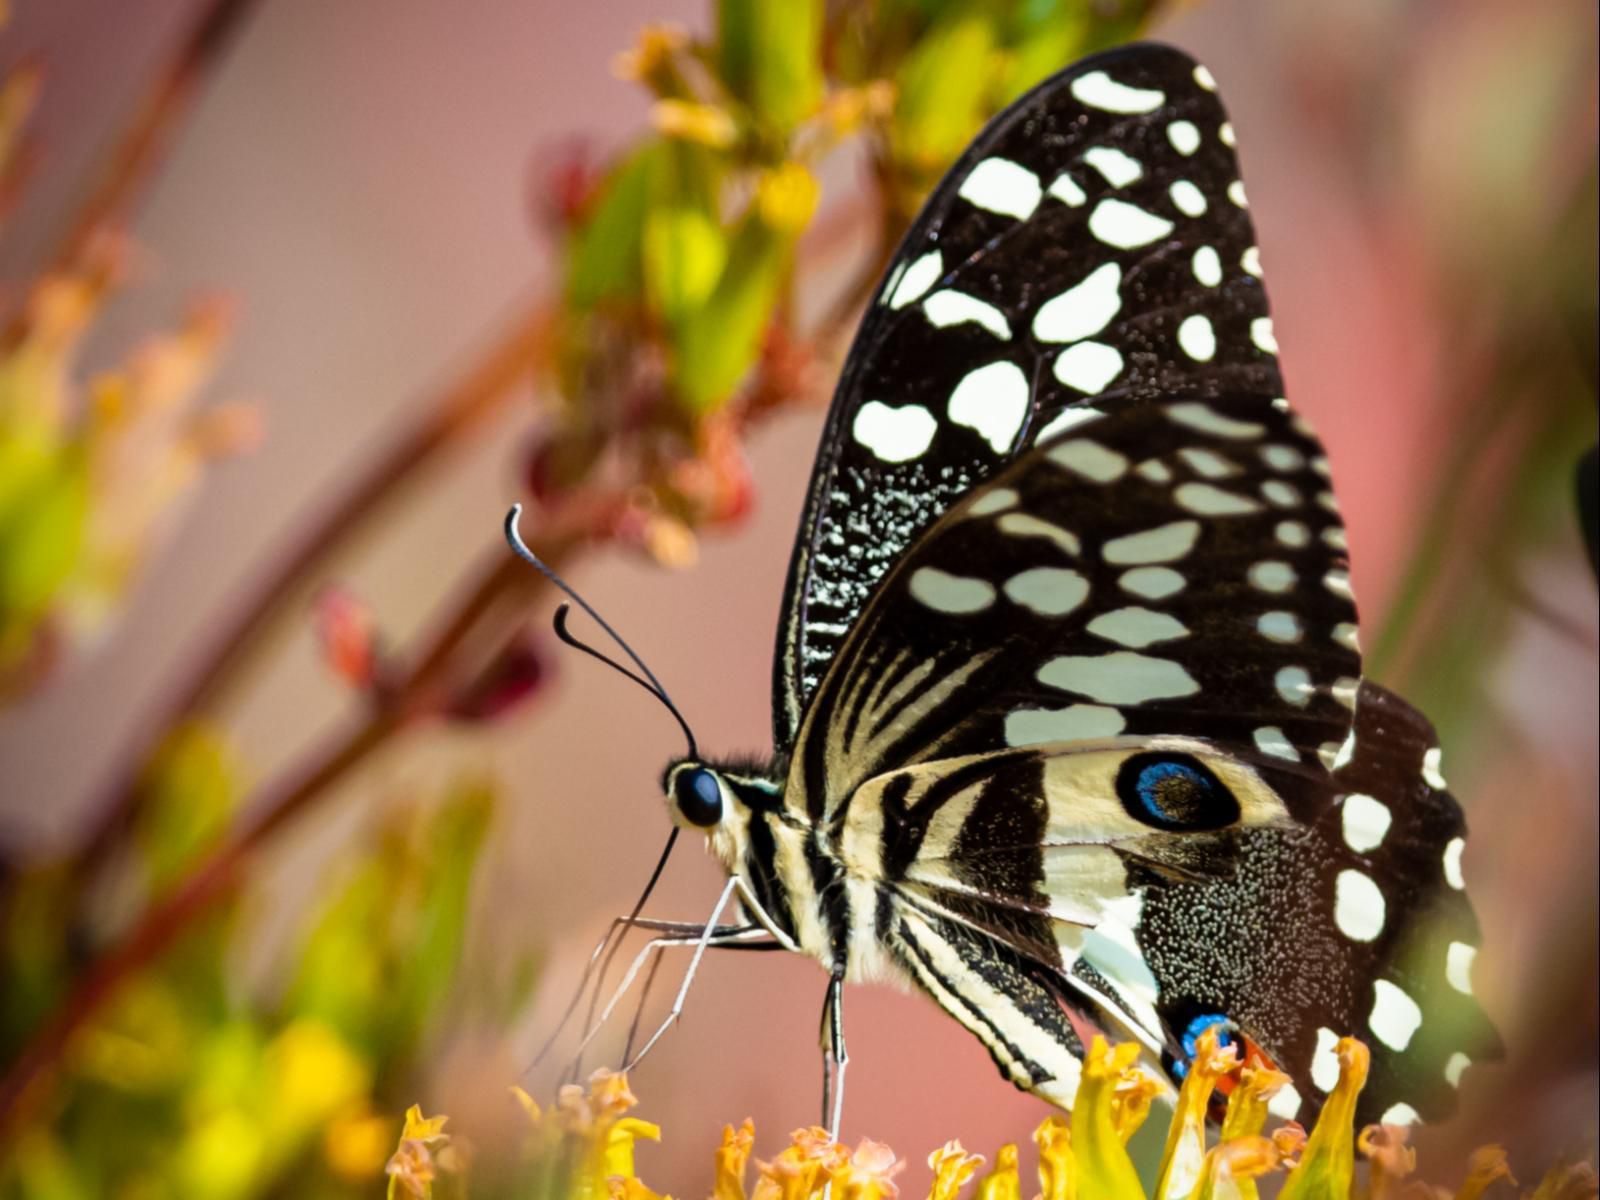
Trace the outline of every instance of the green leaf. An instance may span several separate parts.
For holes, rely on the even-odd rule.
[[[239,771],[235,751],[220,730],[207,722],[194,720],[170,733],[148,768],[143,783],[144,801],[136,834],[152,887],[162,891],[183,873],[202,850],[216,841],[231,819],[239,792]]]
[[[994,46],[994,31],[987,17],[973,13],[936,27],[907,57],[897,76],[899,95],[892,130],[898,157],[920,171],[942,170],[972,138],[987,113],[987,97],[992,74],[991,57]]]
[[[14,493],[0,529],[0,633],[32,625],[48,608],[79,561],[89,509],[88,467],[80,449],[68,448]]]
[[[652,306],[670,321],[676,320],[705,301],[718,281],[726,261],[728,250],[723,230],[709,215],[694,208],[667,208],[649,212],[645,219],[643,246],[645,292]]]
[[[736,235],[723,274],[704,306],[685,317],[674,330],[675,381],[680,399],[691,413],[699,416],[714,410],[727,400],[756,359],[777,298],[790,241],[753,215],[747,217]]]
[[[573,235],[567,266],[568,301],[577,309],[587,309],[609,298],[638,293],[640,281],[640,243],[653,188],[653,177],[665,152],[661,143],[650,140],[612,169],[590,216]]]
[[[759,121],[785,133],[816,109],[822,93],[822,36],[825,4],[819,0],[719,0],[717,58],[722,81],[732,95],[744,102]]]

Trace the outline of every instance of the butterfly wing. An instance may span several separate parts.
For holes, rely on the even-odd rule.
[[[1395,698],[1362,680],[1344,542],[1319,444],[1282,401],[1222,396],[1120,407],[1034,447],[967,495],[910,546],[877,589],[812,701],[790,765],[785,801],[834,835],[846,872],[876,884],[874,918],[905,970],[983,1040],[1009,1077],[1055,1100],[1070,1096],[1081,1039],[1046,995],[1090,1011],[1175,1062],[1195,1018],[1226,1016],[1294,1078],[1279,1111],[1321,1102],[1335,1034],[1354,1033],[1374,1043],[1375,1067],[1366,1102],[1375,1115],[1438,1114],[1467,1059],[1484,1055],[1487,1026],[1464,990],[1475,932],[1466,902],[1445,872],[1462,834],[1459,808],[1427,779],[1437,752],[1425,723]],[[1013,991],[982,984],[982,972],[1019,959],[1031,966]],[[832,928],[852,926],[850,889],[828,890]],[[1420,940],[1436,916],[1451,933],[1446,944]],[[1163,793],[1173,771],[1209,783]],[[1414,1028],[1425,1005],[1438,1038]],[[979,995],[961,994],[963,962]]]
[[[937,189],[905,237],[854,341],[824,430],[791,567],[778,635],[774,683],[775,746],[792,745],[811,694],[878,581],[928,522],[1082,406],[1109,407],[1179,395],[1283,395],[1256,249],[1226,117],[1208,74],[1180,51],[1142,44],[1085,60],[1040,85],[991,122]]]

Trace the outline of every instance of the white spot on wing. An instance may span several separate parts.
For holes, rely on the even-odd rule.
[[[1128,114],[1151,112],[1165,102],[1165,94],[1159,90],[1138,88],[1122,84],[1113,79],[1104,71],[1093,71],[1076,78],[1070,86],[1071,93],[1082,104],[1108,112]]]
[[[1465,995],[1472,995],[1471,969],[1477,954],[1477,948],[1463,942],[1452,941],[1447,949],[1446,978],[1452,988]]]
[[[1120,188],[1137,181],[1143,174],[1143,168],[1139,161],[1120,150],[1109,147],[1093,147],[1082,154],[1083,160],[1100,173],[1111,186]]]
[[[1160,600],[1177,593],[1185,587],[1186,581],[1180,573],[1169,568],[1148,566],[1136,568],[1125,572],[1119,577],[1119,586],[1124,590],[1147,599]]]
[[[1290,665],[1279,669],[1274,676],[1274,686],[1277,693],[1285,702],[1298,706],[1305,706],[1309,701],[1314,689],[1309,676],[1305,669],[1297,665]]]
[[[1230,200],[1237,206],[1241,208],[1248,208],[1246,193],[1241,180],[1235,180],[1228,186],[1227,193]]]
[[[1420,1122],[1420,1115],[1412,1106],[1404,1102],[1397,1102],[1386,1109],[1380,1118],[1380,1124],[1386,1125],[1407,1126]]]
[[[1257,630],[1264,637],[1272,641],[1285,644],[1297,642],[1302,636],[1302,629],[1299,620],[1293,613],[1282,611],[1271,611],[1261,614],[1257,621]]]
[[[1091,395],[1101,393],[1121,372],[1125,362],[1116,347],[1093,341],[1083,341],[1068,347],[1057,356],[1054,366],[1054,374],[1058,381],[1081,392]]]
[[[1260,511],[1261,505],[1250,498],[1226,491],[1206,483],[1188,482],[1177,486],[1172,496],[1181,507],[1204,516],[1227,516],[1248,514]]]
[[[1188,636],[1189,630],[1183,623],[1169,614],[1138,606],[1130,606],[1103,613],[1088,623],[1087,630],[1090,634],[1136,649],[1142,649],[1154,643]]]
[[[976,430],[997,453],[1003,453],[1011,446],[1027,413],[1030,396],[1028,381],[1020,368],[1013,363],[1001,361],[973,370],[963,377],[951,394],[948,404],[948,414],[953,423]]]
[[[1252,320],[1251,325],[1251,338],[1256,347],[1266,353],[1276,355],[1279,351],[1274,332],[1271,317],[1260,317]]]
[[[1240,264],[1242,269],[1249,274],[1257,278],[1261,278],[1262,272],[1259,250],[1255,245],[1246,249],[1241,256]]]
[[[1214,247],[1208,245],[1198,248],[1192,258],[1192,269],[1197,281],[1207,287],[1216,287],[1222,280],[1222,270],[1220,258]]]
[[[995,587],[985,580],[954,575],[932,567],[920,567],[910,576],[909,589],[912,596],[927,607],[949,614],[964,615],[981,611],[992,605],[996,597]]]
[[[1207,208],[1207,202],[1204,195],[1192,181],[1180,180],[1173,183],[1169,189],[1169,196],[1176,207],[1187,216],[1198,217],[1204,214]]]
[[[1462,1076],[1467,1067],[1471,1065],[1471,1059],[1466,1055],[1458,1051],[1452,1054],[1448,1060],[1444,1069],[1444,1077],[1451,1087],[1459,1087]]]
[[[983,160],[974,167],[958,189],[958,195],[977,207],[1021,220],[1031,216],[1041,199],[1042,191],[1038,178],[1032,171],[1010,160],[996,157]]]
[[[1062,709],[1020,709],[1006,715],[1004,736],[1007,745],[1015,747],[1061,741],[1085,740],[1116,736],[1125,728],[1125,719],[1118,709],[1106,706],[1083,704],[1074,704]]]
[[[1106,327],[1121,308],[1120,286],[1122,275],[1121,267],[1115,263],[1106,263],[1094,270],[1077,284],[1044,303],[1035,315],[1033,329],[1035,337],[1044,342],[1069,342],[1092,336]]]
[[[1281,594],[1290,590],[1296,582],[1296,573],[1288,563],[1275,560],[1265,560],[1251,565],[1247,572],[1248,581],[1255,588],[1262,591]]]
[[[1054,463],[1096,483],[1105,484],[1120,478],[1126,471],[1129,464],[1125,456],[1088,438],[1078,438],[1056,444],[1045,455]]]
[[[1041,428],[1034,438],[1035,444],[1043,443],[1065,430],[1099,418],[1104,415],[1099,409],[1081,405],[1073,405],[1064,409]]]
[[[1038,567],[1022,571],[1006,580],[1003,586],[1005,594],[1014,602],[1044,616],[1061,616],[1080,606],[1089,594],[1089,583],[1079,572],[1065,568]]]
[[[1080,542],[1077,534],[1024,512],[1008,513],[1000,518],[997,524],[1002,533],[1014,536],[1042,537],[1053,542],[1070,555],[1077,556],[1080,551]]]
[[[897,408],[875,401],[868,401],[857,413],[852,425],[852,433],[855,440],[885,462],[897,463],[911,461],[921,456],[931,444],[937,425],[935,418],[923,406],[912,404]]]
[[[1081,693],[1101,702],[1113,704],[1140,704],[1155,700],[1193,695],[1200,690],[1199,685],[1180,663],[1123,650],[1095,656],[1056,656],[1039,669],[1038,678],[1045,684]]]
[[[1051,184],[1048,189],[1048,194],[1062,201],[1072,207],[1079,207],[1086,203],[1087,195],[1079,185],[1066,173],[1062,173]]]
[[[1367,875],[1354,869],[1344,869],[1335,879],[1335,923],[1341,932],[1354,941],[1371,942],[1384,928],[1386,909],[1384,898],[1376,883]]]
[[[1180,323],[1177,333],[1178,344],[1188,357],[1197,361],[1208,362],[1214,357],[1216,349],[1216,341],[1214,329],[1209,319],[1202,314],[1195,314],[1186,318]]]
[[[1088,219],[1088,227],[1091,234],[1102,243],[1122,249],[1131,249],[1144,246],[1169,234],[1174,227],[1172,222],[1127,202],[1106,197],[1098,203]]]
[[[1442,761],[1442,749],[1436,746],[1428,749],[1423,756],[1422,776],[1424,781],[1431,788],[1442,791],[1447,789],[1448,785],[1441,773]]]
[[[1185,557],[1193,547],[1200,532],[1200,523],[1193,520],[1181,520],[1109,540],[1102,546],[1102,557],[1109,563],[1127,565],[1170,562]]]
[[[1358,853],[1366,853],[1380,846],[1392,822],[1392,815],[1389,808],[1368,794],[1354,793],[1345,797],[1341,805],[1342,825],[1344,840],[1349,847]]]
[[[1464,889],[1464,878],[1462,872],[1462,854],[1464,847],[1464,839],[1459,836],[1450,840],[1444,848],[1442,859],[1445,878],[1450,887],[1459,890]]]
[[[1191,121],[1179,120],[1169,124],[1166,131],[1169,142],[1178,153],[1187,157],[1193,154],[1198,148],[1201,140],[1199,130]]]
[[[1003,313],[995,306],[965,293],[949,289],[944,289],[934,293],[924,301],[923,308],[929,322],[936,327],[942,328],[973,321],[1002,340],[1011,340],[1011,330]]]
[[[900,309],[915,301],[928,291],[943,274],[942,256],[939,251],[935,250],[921,256],[904,269],[889,299],[890,309]]]
[[[1299,754],[1278,726],[1262,726],[1254,730],[1253,739],[1258,749],[1264,753],[1291,761],[1299,761]]]
[[[1198,447],[1185,447],[1178,450],[1179,456],[1197,473],[1211,479],[1225,478],[1239,473],[1237,468],[1223,456],[1213,451]]]
[[[1337,1054],[1338,1035],[1328,1028],[1322,1027],[1317,1030],[1317,1045],[1312,1057],[1310,1069],[1313,1083],[1324,1092],[1330,1092],[1337,1084],[1340,1074],[1340,1067]]]
[[[973,502],[968,509],[968,515],[975,517],[988,516],[1012,507],[1019,501],[1019,495],[1014,489],[1003,487],[990,489]]]
[[[1309,544],[1310,536],[1308,527],[1299,521],[1286,520],[1279,522],[1275,528],[1275,537],[1281,544],[1293,548],[1302,548]]]
[[[1247,439],[1259,437],[1265,432],[1265,427],[1258,423],[1229,418],[1201,402],[1190,401],[1168,405],[1165,411],[1168,418],[1182,425],[1216,436],[1232,439]]]
[[[1395,1051],[1404,1051],[1422,1022],[1423,1014],[1415,999],[1391,981],[1380,979],[1374,982],[1374,1003],[1369,1020],[1370,1029],[1386,1046]]]
[[[1205,90],[1215,92],[1217,84],[1212,74],[1204,65],[1197,65],[1193,72],[1193,77],[1198,86]]]
[[[1268,1112],[1281,1120],[1290,1121],[1296,1118],[1302,1105],[1302,1098],[1292,1084],[1284,1083],[1269,1099],[1267,1105]]]

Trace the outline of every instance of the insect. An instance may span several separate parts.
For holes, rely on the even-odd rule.
[[[1293,1078],[1271,1105],[1278,1116],[1309,1119],[1337,1078],[1336,1037],[1354,1033],[1374,1051],[1360,1119],[1403,1123],[1448,1113],[1468,1062],[1499,1054],[1496,1036],[1470,994],[1477,927],[1461,883],[1464,821],[1440,774],[1440,750],[1425,718],[1362,674],[1345,539],[1321,446],[1287,403],[1232,131],[1209,73],[1176,49],[1143,44],[1090,58],[1043,83],[993,120],[953,168],[910,229],[857,334],[825,425],[789,571],[775,654],[773,760],[760,766],[720,764],[691,750],[664,775],[675,826],[703,833],[729,879],[710,924],[660,928],[664,943],[781,947],[814,957],[826,971],[824,1121],[838,1131],[844,1079],[843,984],[880,979],[922,990],[984,1043],[1005,1079],[1057,1105],[1071,1104],[1089,1030],[1138,1040],[1156,1069],[1181,1078],[1200,1030],[1213,1024]],[[718,924],[734,901],[746,920]]]

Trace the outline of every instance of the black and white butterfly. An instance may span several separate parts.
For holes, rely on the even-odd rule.
[[[770,941],[816,958],[831,975],[824,1016],[834,1077],[843,1073],[842,983],[883,979],[922,989],[985,1044],[1006,1079],[1059,1105],[1071,1104],[1088,1029],[1139,1040],[1162,1071],[1181,1078],[1199,1029],[1217,1023],[1293,1078],[1271,1105],[1279,1116],[1309,1119],[1337,1078],[1336,1038],[1356,1034],[1374,1051],[1361,1118],[1403,1123],[1448,1113],[1467,1063],[1499,1053],[1496,1037],[1470,994],[1477,926],[1461,886],[1463,818],[1439,774],[1440,752],[1425,718],[1362,675],[1344,537],[1320,444],[1287,404],[1232,132],[1209,72],[1175,49],[1142,44],[1085,60],[1039,86],[990,123],[951,171],[909,232],[858,333],[826,422],[788,576],[774,671],[774,759],[758,769],[689,758],[668,767],[665,791],[679,827],[703,830],[750,922],[684,936],[700,947]]]

